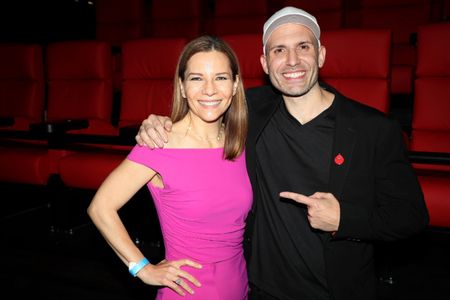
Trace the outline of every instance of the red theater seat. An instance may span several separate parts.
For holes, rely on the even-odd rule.
[[[118,136],[118,129],[112,125],[111,119],[113,100],[112,75],[112,59],[109,45],[101,41],[71,41],[53,43],[48,46],[47,53],[48,93],[48,122],[58,124],[61,120],[88,121],[87,125],[82,128],[65,131],[65,135],[91,135]],[[74,179],[71,173],[78,169],[80,178],[89,178],[99,171],[94,164],[86,163],[84,151],[77,148],[89,147],[95,140],[90,143],[76,142],[69,147],[63,142],[59,147],[64,149],[70,153],[63,152],[58,163],[58,173],[66,186],[74,186],[70,179]],[[73,161],[80,163],[73,169]],[[102,147],[111,148],[111,145],[102,145]]]
[[[125,42],[122,46],[123,60],[122,93],[119,126],[119,127],[140,124],[150,113],[164,115],[170,115],[172,98],[173,80],[176,66],[178,59],[187,40],[183,38],[148,38]]]
[[[450,228],[450,176],[439,176],[427,175],[425,176],[419,176],[419,181],[421,185],[424,195],[425,200],[430,216],[430,226]]]
[[[107,43],[99,41],[71,41],[67,42],[56,42],[49,45],[47,51],[48,97],[48,122],[57,128],[68,120],[86,122],[83,127],[65,131],[64,139],[68,136],[89,135],[118,136],[118,130],[111,124],[111,117],[113,100],[112,95],[112,64],[110,49]],[[88,143],[75,143],[76,147],[66,147],[67,145],[56,137],[56,143],[61,143],[54,152],[62,148],[61,157],[58,161],[58,173],[64,181],[68,172],[67,162],[79,156],[83,152],[74,149],[88,146]],[[83,177],[90,172],[88,167],[79,177]],[[90,165],[90,170],[94,170],[96,165]],[[70,187],[70,182],[66,182]]]
[[[72,169],[79,170],[79,178],[90,178],[102,169],[87,161],[74,167],[73,162],[77,163],[84,160],[76,158],[84,156],[84,149],[89,148],[92,142],[85,142],[83,137],[94,139],[101,136],[118,137],[118,130],[112,124],[111,120],[113,100],[112,71],[112,58],[110,45],[103,41],[81,40],[51,42],[47,47],[46,56],[47,92],[47,119],[44,127],[49,135],[49,151],[52,155],[50,165],[54,167],[52,179],[49,186],[52,192],[51,200],[53,229],[57,232],[67,232],[71,215],[83,216],[85,215],[71,208],[74,203],[73,194],[63,187],[72,187],[71,180]]]
[[[114,168],[120,164],[134,145],[134,137],[137,132],[137,126],[151,113],[168,115],[170,110],[173,80],[178,57],[186,43],[185,39],[150,38],[124,42],[122,46],[123,64],[122,89],[119,122],[120,129],[131,125],[132,140],[128,145],[114,144],[102,144],[100,139],[96,145],[93,141],[82,150],[78,150],[74,153],[62,157],[59,163],[59,172],[63,185],[71,190],[94,192]],[[74,204],[67,200],[58,213],[60,217],[59,225],[66,232],[72,233],[78,222],[65,221],[64,216],[68,217],[72,214],[70,206]],[[92,199],[84,199],[85,206]],[[152,231],[152,239],[158,234]],[[138,231],[142,233],[142,228]],[[83,216],[85,211],[81,212]]]
[[[388,29],[392,31],[392,57],[390,66],[392,70],[391,77],[392,81],[390,92],[394,94],[411,94],[413,91],[413,78],[416,61],[416,49],[413,40],[419,26],[430,22],[431,14],[431,1],[427,0],[361,0],[347,10],[347,26],[374,29],[372,28],[384,29]]]
[[[449,116],[450,110],[450,56],[450,22],[444,22],[420,26],[418,33],[418,59],[416,73],[414,103],[412,121],[412,131],[410,145],[411,151],[425,152],[435,156],[449,157],[450,153],[450,120]],[[412,163],[419,176],[419,178],[430,214],[430,226],[450,228],[450,165],[444,161],[437,161],[433,163]]]
[[[151,2],[150,15],[147,22],[148,28],[146,36],[151,37],[182,37],[191,39],[199,35],[201,31],[203,12],[205,4],[205,0],[173,0],[169,1],[165,0],[152,0]]]
[[[44,75],[42,46],[35,44],[0,44],[0,118],[1,122],[0,127],[0,181],[5,182],[46,185],[50,172],[50,165],[46,141],[42,139],[34,139],[29,129],[30,124],[41,122],[44,116]]]
[[[244,87],[247,88],[268,84],[268,77],[264,72],[260,62],[260,57],[263,52],[262,38],[262,34],[237,34],[233,35],[223,35],[222,38],[230,45],[237,55],[239,61]]]
[[[132,125],[133,139],[137,131],[137,127],[150,113],[166,115],[170,115],[170,109],[173,80],[178,57],[187,41],[182,38],[149,38],[124,42],[122,46],[123,65],[122,88],[119,122],[119,129]],[[96,144],[91,143],[89,148],[64,157],[59,162],[59,172],[64,185],[74,188],[89,189],[97,189],[106,176],[125,158],[132,145],[105,145],[100,143]]]
[[[205,18],[205,26],[204,31],[207,33],[219,35],[232,34],[236,34],[257,33],[262,34],[263,25],[269,15],[268,2],[267,0],[250,0],[245,1],[237,0],[215,0],[212,13]]]
[[[320,78],[342,92],[346,96],[373,107],[385,113],[389,112],[389,91],[390,34],[390,30],[341,29],[343,30],[332,30],[323,32],[321,38],[321,43],[327,49],[325,63],[320,72]]]
[[[37,44],[0,44],[0,119],[11,118],[12,122],[0,124],[0,130],[28,130],[30,124],[42,121],[44,108],[44,82],[42,46]]]
[[[123,41],[142,37],[144,33],[145,1],[143,0],[96,0],[95,4],[96,8],[96,39],[107,42],[114,46],[119,46]]]
[[[433,152],[450,153],[450,120],[449,116],[450,110],[450,55],[450,22],[444,22],[421,26],[418,33],[418,61],[416,73],[414,102],[412,120],[412,130],[410,144],[410,150],[424,152]],[[432,164],[415,164],[414,166],[419,170],[441,170],[450,171],[450,165]]]
[[[46,65],[48,92],[48,106],[47,117],[48,122],[57,122],[63,120],[89,120],[88,126],[82,129],[69,131],[70,133],[114,135],[118,131],[111,125],[112,102],[113,98],[112,79],[112,59],[109,44],[101,41],[69,41],[65,42],[55,42],[48,45]]]

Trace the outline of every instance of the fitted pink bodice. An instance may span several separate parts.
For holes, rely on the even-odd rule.
[[[234,259],[238,256],[243,256],[243,248],[242,244],[246,217],[251,206],[252,198],[251,186],[247,174],[244,153],[233,161],[223,159],[223,148],[203,149],[150,149],[145,147],[135,146],[127,158],[155,170],[162,178],[165,188],[159,188],[149,183],[148,187],[153,198],[158,214],[164,240],[166,255],[167,260],[173,260],[188,258],[206,265]],[[235,272],[241,275],[244,271],[241,266],[236,266]],[[210,268],[206,267],[204,273]]]

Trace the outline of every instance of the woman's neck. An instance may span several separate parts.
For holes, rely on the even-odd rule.
[[[169,139],[168,147],[191,148],[218,148],[224,146],[225,134],[224,126],[222,123],[222,118],[214,122],[209,123],[202,120],[196,120],[188,114],[185,118],[174,124],[171,135]]]

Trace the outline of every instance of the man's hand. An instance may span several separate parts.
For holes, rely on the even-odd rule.
[[[308,219],[310,224],[313,228],[328,232],[334,232],[338,230],[340,219],[340,206],[338,201],[333,194],[317,192],[310,196],[309,197],[304,195],[291,192],[281,192],[280,197],[291,199],[298,203],[301,203],[306,205],[308,213]]]
[[[168,137],[167,132],[170,132],[172,128],[172,123],[171,119],[165,116],[160,116],[151,114],[148,118],[143,121],[141,125],[138,133],[135,138],[137,143],[141,146],[146,146],[152,149],[157,148],[155,147],[163,148],[164,144],[168,142]]]

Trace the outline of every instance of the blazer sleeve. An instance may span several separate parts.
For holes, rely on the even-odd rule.
[[[408,159],[407,154],[400,127],[396,121],[387,119],[379,124],[376,134],[373,169],[366,172],[374,172],[373,180],[374,186],[366,186],[369,199],[353,199],[356,201],[342,201],[341,206],[341,221],[334,238],[345,238],[356,241],[363,240],[379,240],[390,241],[408,237],[418,233],[428,226],[429,218],[422,191],[414,171]]]

